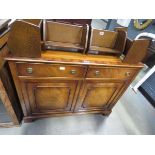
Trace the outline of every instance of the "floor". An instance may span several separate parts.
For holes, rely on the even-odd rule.
[[[9,115],[8,115],[6,110],[4,106],[2,101],[1,100],[0,98],[0,123],[2,123],[9,122],[7,123],[11,122],[11,119]]]
[[[114,108],[112,113],[107,117],[98,114],[80,115],[57,117],[50,118],[37,120],[35,122],[31,123],[25,123],[20,126],[22,127],[4,128],[0,128],[0,134],[11,135],[9,134],[22,135],[40,135],[44,134],[57,135],[77,135],[100,134],[106,134],[110,135],[115,134],[119,135],[134,134],[155,134],[155,110],[142,95],[139,91],[137,94],[129,87],[125,94],[123,95]]]
[[[92,21],[91,26],[97,29],[106,29],[106,25],[107,25],[103,20],[99,19],[92,19]]]

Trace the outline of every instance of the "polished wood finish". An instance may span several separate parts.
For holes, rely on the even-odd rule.
[[[86,25],[83,26],[79,25],[66,24],[66,23],[55,22],[50,20],[44,20],[43,25],[43,32],[45,48],[48,49],[73,50],[79,50],[82,52],[84,52],[86,49],[87,45],[88,31],[89,27]]]
[[[81,78],[85,75],[86,67],[74,65],[69,65],[51,64],[34,63],[16,63],[17,71],[18,76],[22,76],[39,77],[75,77],[73,78],[77,77]]]
[[[63,43],[68,42],[74,44],[79,44],[81,40],[82,32],[82,26],[77,26],[68,24],[64,24],[56,22],[49,21],[45,21],[46,23],[46,28],[45,26],[46,32],[45,36],[46,41],[62,42]]]
[[[64,115],[79,114],[90,113],[100,113],[104,115],[108,115],[111,111],[113,106],[127,88],[139,71],[143,66],[142,64],[132,64],[122,63],[119,57],[113,56],[85,55],[79,53],[75,53],[51,51],[43,51],[40,58],[27,58],[15,57],[10,55],[5,59],[8,61],[20,100],[24,114],[24,121],[29,122],[34,120],[38,118],[42,118],[46,117]],[[27,68],[32,68],[32,70],[27,70]]]
[[[141,68],[143,67],[142,63],[133,64],[123,63],[122,64],[122,60],[117,56],[101,55],[93,55],[89,54],[85,55],[80,53],[74,53],[58,51],[48,50],[47,51],[43,51],[41,54],[41,58],[29,58],[15,57],[11,54],[10,54],[4,59],[11,61],[31,62],[40,63],[57,63],[62,64],[87,65],[105,66],[109,66],[123,67],[121,66],[128,67],[137,68],[137,67]]]
[[[128,38],[126,40],[125,48],[123,54],[126,55],[127,55],[127,54],[129,50],[132,45],[132,40]]]
[[[127,30],[126,30],[123,28],[116,28],[115,31],[118,32],[118,33],[115,45],[114,50],[115,48],[115,50],[120,52],[120,54],[124,52],[125,46],[126,44]]]
[[[97,54],[104,54],[108,53],[119,54],[119,55],[123,52],[125,47],[126,39],[127,34],[125,30],[120,28],[116,28],[115,31],[102,30],[91,28],[90,41],[89,46],[88,53]]]
[[[40,113],[54,113],[63,112],[67,112],[71,111],[71,108],[74,95],[76,88],[77,82],[75,81],[59,81],[53,80],[48,83],[42,82],[37,81],[37,83],[33,82],[34,83],[27,83],[27,93],[28,93],[31,110],[33,115]]]
[[[124,80],[122,79],[126,80],[133,76],[137,70],[138,69],[125,68],[127,67],[123,68],[117,67],[118,68],[114,67],[89,67],[89,69],[88,69],[86,78],[98,78],[107,79],[105,78],[112,79],[119,79]]]
[[[133,64],[137,64],[135,63],[142,62],[144,60],[147,55],[147,48],[149,47],[150,41],[146,39],[140,39],[136,40],[132,40],[134,41],[128,40],[126,46],[128,47],[124,48],[128,51],[125,51],[125,55],[126,53],[124,60],[123,58],[123,62]]]
[[[117,34],[119,34],[117,32],[104,30],[92,29],[92,35],[91,46],[103,47],[110,48],[114,48],[115,43],[117,38]]]
[[[0,51],[0,69],[3,68],[3,67],[6,62],[7,61],[3,58],[6,57],[9,53],[7,46],[4,46]]]
[[[42,21],[40,19],[40,22],[36,21],[33,23],[32,24],[32,19],[30,22],[22,20],[16,20],[11,26],[10,32],[8,40],[8,46],[10,51],[14,56],[23,57],[40,57],[41,55],[41,31],[40,29]],[[38,23],[38,25],[34,25],[37,23]]]
[[[128,39],[126,41],[127,30],[124,28],[117,28],[113,31],[91,29],[90,39],[88,36],[89,26],[85,24],[80,25],[61,22],[57,22],[50,20],[45,20],[41,26],[41,20],[27,19],[16,21],[11,30],[8,45],[10,51],[7,55],[5,59],[8,62],[20,102],[24,116],[24,122],[30,122],[36,119],[46,117],[76,114],[95,113],[99,113],[105,115],[109,115],[111,112],[113,107],[143,66],[140,62],[145,53],[148,43],[146,40],[138,40],[132,41]],[[125,56],[124,60],[119,58],[122,52]],[[141,56],[134,56],[134,52],[141,53]],[[86,53],[87,47],[89,51]],[[43,35],[43,42],[41,40]],[[93,55],[90,53],[96,54],[98,55]],[[43,25],[43,34],[42,31],[42,27]],[[88,44],[88,39],[89,41],[89,47]]]
[[[106,108],[114,99],[120,90],[123,85],[123,82],[116,82],[110,81],[112,82],[101,81],[91,80],[93,81],[87,80],[86,80],[83,85],[83,87],[81,91],[80,92],[79,96],[75,110],[78,111],[102,111],[106,110]]]
[[[111,54],[115,53],[113,54],[120,54],[120,51],[114,49],[102,47],[96,46],[91,46],[89,49],[88,53],[91,54],[102,55]]]

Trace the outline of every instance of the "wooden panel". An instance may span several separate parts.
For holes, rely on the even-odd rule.
[[[81,41],[81,45],[85,46],[84,47],[83,55],[85,53],[88,47],[89,33],[89,27],[90,26],[86,25],[84,26],[83,27],[82,36]]]
[[[101,54],[102,55],[110,53],[112,53],[117,54],[121,52],[115,49],[108,48],[95,46],[91,46],[89,49],[89,53],[92,54],[99,54],[100,55]]]
[[[46,49],[57,49],[58,48],[64,50],[71,48],[72,49],[78,49],[83,50],[84,48],[85,47],[80,45],[80,44],[66,43],[58,42],[49,41],[45,42]]]
[[[77,102],[77,105],[75,111],[81,111],[98,110],[106,110],[106,107],[110,104],[121,88],[123,84],[123,83],[119,82],[121,83],[106,82],[108,83],[101,81],[86,81],[83,86],[82,90],[80,92],[79,98]]]
[[[65,94],[70,94],[70,89],[66,87],[59,87],[55,86],[54,88],[52,87],[46,87],[38,86],[35,91],[35,95],[36,101],[37,104],[39,109],[44,109],[48,110],[53,109],[65,109],[63,108],[67,107],[68,99],[68,95]],[[52,103],[50,106],[50,102]],[[60,96],[57,98],[55,97]]]
[[[28,121],[29,120],[37,118],[48,117],[54,115],[65,115],[75,113],[100,113],[107,114],[111,111],[111,107],[119,97],[123,91],[124,85],[126,89],[130,82],[130,81],[135,75],[139,69],[144,65],[140,64],[134,64],[134,65],[122,63],[118,57],[110,56],[98,56],[84,55],[76,53],[61,52],[53,51],[45,51],[40,58],[22,58],[10,57],[8,58],[9,62],[16,86],[21,103],[23,107],[24,115],[24,119]],[[96,75],[96,71],[99,71],[99,74]],[[73,74],[70,72],[73,71]],[[56,79],[60,79],[56,81]]]
[[[127,33],[124,29],[123,31],[123,28],[117,28],[115,29],[118,33],[115,45],[114,49],[115,47],[115,50],[119,51],[120,54],[124,52],[125,47],[126,43]]]
[[[126,55],[127,54],[129,50],[132,45],[132,39],[131,41],[128,37],[126,40],[125,48],[123,54]]]
[[[133,64],[141,62],[144,60],[147,54],[147,49],[150,43],[150,41],[145,39],[141,39],[137,40],[134,40],[132,43],[132,45],[131,43],[132,42],[128,43],[128,47],[125,49],[129,49],[127,52],[125,53],[127,53],[123,61],[123,62]],[[130,47],[131,48],[129,48],[129,43],[130,44]]]
[[[83,52],[84,53],[87,47],[88,36],[89,26],[87,25],[81,25],[58,22],[54,22],[53,20],[44,20],[43,25],[43,32],[44,48],[49,50],[49,49],[53,50],[62,51]]]
[[[108,66],[123,67],[140,68],[144,67],[142,63],[134,64],[122,63],[122,60],[118,56],[100,55],[94,55],[77,53],[69,52],[57,51],[47,50],[43,52],[42,51],[41,58],[29,58],[15,57],[10,54],[4,59],[11,61],[29,62],[46,63],[53,63],[77,65],[89,65],[104,66]]]
[[[84,108],[95,107],[102,107],[107,104],[111,96],[111,94],[113,94],[116,90],[116,88],[114,87],[110,87],[106,86],[108,87],[105,86],[104,88],[102,87],[98,87],[100,86],[93,88],[92,87],[88,88],[85,98],[83,102],[83,106]]]
[[[10,51],[14,56],[21,57],[40,57],[41,55],[41,42],[40,27],[30,23],[24,22],[26,21],[21,21],[19,20],[14,22],[11,27],[9,36],[8,41],[8,46]]]
[[[18,74],[18,76],[26,76],[43,77],[82,77],[84,76],[86,71],[86,67],[70,65],[50,64],[45,64],[29,63],[16,63]],[[31,68],[32,72],[30,73],[29,71]]]
[[[81,43],[81,39],[82,35],[83,27],[81,26],[74,25],[61,23],[49,21],[47,21],[46,24],[46,41],[53,41],[67,43],[79,44]]]
[[[102,30],[93,29],[92,31],[91,38],[91,42],[90,46],[106,47],[107,48],[114,48],[117,36],[117,32]]]
[[[29,97],[30,106],[33,114],[38,113],[55,112],[60,112],[71,111],[71,107],[73,100],[74,94],[76,89],[77,83],[73,81],[62,81],[58,82],[54,81],[52,81],[49,83],[40,82],[36,83],[27,83],[26,85],[27,89],[27,93]]]
[[[91,66],[93,67],[89,67],[86,77],[87,78],[96,78],[111,79],[119,79],[123,80],[124,79],[128,79],[132,77],[136,72],[136,69],[129,68],[109,67],[95,67]]]
[[[4,65],[6,61],[6,60],[3,58],[9,54],[9,52],[7,46],[4,46],[0,51],[0,71],[1,69]]]

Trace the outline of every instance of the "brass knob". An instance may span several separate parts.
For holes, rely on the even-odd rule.
[[[125,75],[126,76],[128,77],[132,74],[130,72],[126,72]]]
[[[72,74],[76,74],[76,70],[71,70],[70,73]]]
[[[100,75],[100,71],[95,71],[95,75],[97,76]]]
[[[33,72],[33,68],[29,67],[27,69],[27,73],[30,74],[34,73]]]

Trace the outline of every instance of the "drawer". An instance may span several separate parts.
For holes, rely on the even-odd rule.
[[[133,76],[136,72],[136,69],[128,68],[121,68],[117,67],[119,68],[113,67],[89,67],[86,77],[87,78],[100,78],[115,79],[127,79],[133,77]]]
[[[33,63],[16,63],[17,70],[18,74],[18,76],[26,76],[43,77],[84,77],[86,71],[86,67],[75,65],[71,65],[49,64]]]

